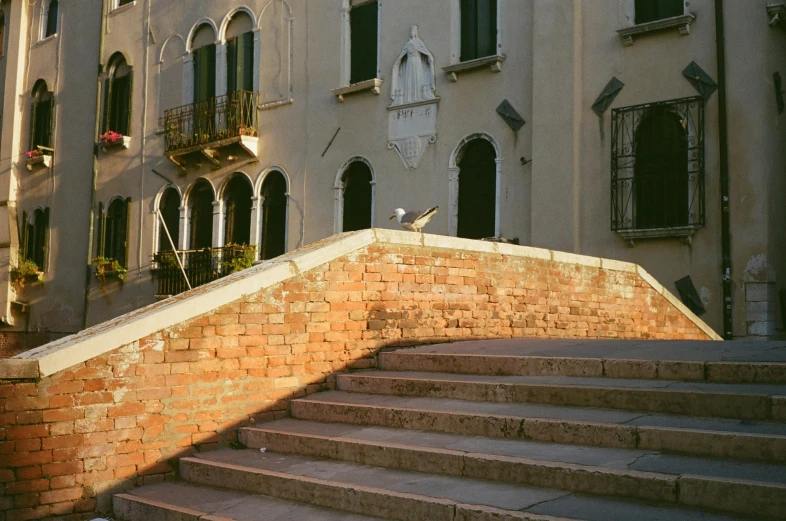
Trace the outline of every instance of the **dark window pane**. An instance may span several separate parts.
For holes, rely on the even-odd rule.
[[[216,57],[216,48],[215,44],[210,44],[199,48],[194,53],[194,101],[198,102],[211,98],[215,96],[215,79]]]
[[[277,172],[272,172],[266,178],[262,187],[262,194],[264,198],[262,210],[262,232],[260,258],[265,260],[274,258],[285,253],[287,196],[286,195],[286,182],[284,176]]]
[[[250,234],[252,198],[252,187],[248,180],[243,175],[238,175],[231,180],[226,188],[225,199],[225,243],[249,245],[250,241]]]
[[[34,212],[34,226],[32,255],[31,259],[35,262],[39,269],[43,269],[45,261],[45,248],[46,236],[48,225],[48,216],[46,212],[40,209],[39,209]]]
[[[126,74],[125,76],[112,78],[110,90],[109,114],[108,129],[125,135],[129,135],[129,115],[131,80],[130,74]]]
[[[497,0],[461,0],[461,51],[460,58],[461,62],[497,54]]]
[[[666,18],[683,15],[684,11],[684,0],[636,0],[635,5],[635,23],[638,24],[646,23]]]
[[[356,161],[349,166],[343,176],[343,217],[342,230],[346,232],[371,228],[372,192],[372,176],[369,168],[364,162]]]
[[[53,119],[54,101],[50,93],[43,90],[37,93],[31,116],[31,131],[30,148],[31,150],[39,146],[52,148],[51,137]]]
[[[478,239],[495,236],[496,180],[496,153],[492,144],[483,139],[475,139],[466,145],[460,162],[458,224],[457,236],[465,238]]]
[[[189,197],[190,221],[190,249],[199,249],[212,247],[213,222],[213,195],[212,190],[206,182],[200,182],[193,188]]]
[[[126,267],[127,237],[128,215],[128,204],[126,200],[120,199],[115,199],[109,206],[107,210],[105,227],[104,252],[105,257],[117,260],[122,266]]]
[[[45,33],[45,37],[51,36],[57,33],[58,15],[59,7],[58,0],[51,0],[48,7],[47,16],[47,21]]]
[[[180,199],[178,192],[173,188],[167,189],[162,197],[159,207],[163,223],[159,217],[159,251],[172,251],[172,246],[166,232],[168,231],[176,249],[179,243]]]
[[[378,9],[377,2],[373,2],[354,8],[350,12],[351,54],[350,83],[355,83],[375,78],[377,74],[377,51]]]

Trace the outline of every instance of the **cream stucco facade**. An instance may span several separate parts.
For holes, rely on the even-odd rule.
[[[351,13],[370,4],[364,0],[255,0],[208,2],[193,0],[61,0],[55,34],[46,37],[51,0],[3,0],[4,40],[0,71],[3,96],[0,159],[0,311],[6,331],[75,331],[156,301],[157,281],[153,259],[161,242],[157,210],[167,187],[174,187],[180,199],[176,248],[193,248],[195,219],[190,209],[197,180],[208,182],[213,202],[211,246],[227,244],[227,182],[244,175],[251,187],[249,242],[261,245],[266,228],[263,186],[271,174],[285,178],[285,248],[290,251],[343,230],[345,169],[358,160],[371,170],[371,226],[393,228],[392,209],[441,207],[425,231],[445,235],[459,234],[468,199],[459,199],[466,146],[478,139],[487,141],[493,154],[491,202],[472,211],[493,217],[493,236],[518,239],[521,244],[628,261],[642,265],[666,287],[689,274],[708,313],[701,317],[723,335],[723,272],[718,91],[699,102],[703,183],[691,188],[690,199],[703,205],[703,218],[686,233],[652,239],[612,230],[612,149],[615,137],[614,109],[699,96],[682,72],[692,61],[718,82],[715,0],[693,0],[666,23],[636,24],[635,0],[496,0],[496,53],[472,62],[463,61],[461,0],[377,0],[377,37],[375,78],[352,87]],[[786,285],[786,170],[785,115],[778,113],[773,73],[786,74],[786,18],[786,10],[771,0],[725,0],[726,78],[733,335],[768,337],[783,327],[777,295]],[[234,62],[227,40],[250,32],[254,55],[246,57],[252,88],[254,132],[242,138],[219,131],[173,154],[173,109],[191,104],[200,88],[194,63],[200,46],[215,44],[215,73],[210,94],[218,98],[228,93],[227,75]],[[105,223],[98,216],[116,199],[129,200],[125,238],[126,281],[99,282],[90,267]],[[20,246],[22,217],[49,208],[44,280],[16,290],[9,284]],[[132,71],[129,128],[124,146],[99,147],[108,78],[120,54]],[[34,87],[42,79],[53,96],[51,164],[27,164]],[[600,117],[591,107],[613,76],[625,85]],[[516,133],[496,110],[505,99],[525,122]],[[406,90],[405,81],[416,81],[410,102],[399,107],[393,85]],[[414,55],[424,67],[408,76]],[[413,39],[413,25],[421,44],[407,46]]]

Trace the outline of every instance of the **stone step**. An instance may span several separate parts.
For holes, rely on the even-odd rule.
[[[114,519],[125,521],[382,521],[382,518],[359,515],[314,506],[307,503],[299,503],[261,495],[176,482],[151,485],[135,489],[129,493],[115,495],[113,499]]]
[[[389,427],[448,433],[541,441],[593,446],[664,451],[699,456],[779,462],[786,462],[786,423],[732,420],[622,411],[620,410],[532,404],[476,402],[441,398],[405,397],[330,391],[291,401],[290,411],[294,418],[328,423],[332,422]]]
[[[674,504],[633,502],[615,498],[584,495],[554,489],[530,487],[477,479],[413,472],[335,461],[312,459],[291,455],[264,453],[255,450],[235,451],[228,450],[206,453],[180,460],[180,474],[185,481],[202,486],[219,487],[230,483],[239,491],[273,496],[290,501],[299,501],[355,513],[405,521],[438,521],[539,520],[570,519],[588,521],[629,520],[712,521],[743,519],[730,514],[715,513]]]
[[[786,385],[697,383],[663,380],[625,379],[594,377],[546,376],[499,376],[407,371],[370,371],[337,375],[338,388],[345,391],[361,393],[435,397],[476,401],[532,403],[605,408],[695,416],[707,416],[751,420],[786,421]]]
[[[767,383],[786,384],[786,343],[779,343],[613,340],[504,339],[506,340],[456,342],[379,353],[379,368],[394,371],[420,371],[494,375],[576,376],[699,381],[722,383]]]
[[[774,516],[786,514],[786,465],[778,465],[675,456],[651,451],[584,447],[518,440],[508,440],[385,428],[373,428],[285,419],[240,431],[240,440],[250,448],[311,457],[334,459],[354,463],[414,471],[499,481],[529,486],[537,486],[583,493],[681,504],[742,514]]]

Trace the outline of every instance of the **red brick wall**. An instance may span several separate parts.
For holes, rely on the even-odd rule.
[[[515,336],[661,338],[705,339],[706,335],[635,274],[501,255],[374,244],[370,247],[176,327],[168,329],[37,382],[0,382],[0,521],[11,521],[66,515],[77,519],[99,507],[104,511],[110,504],[111,492],[172,478],[178,456],[212,449],[234,441],[237,427],[286,415],[287,399],[331,387],[333,374],[349,367],[373,367],[375,352],[381,347],[462,339]]]

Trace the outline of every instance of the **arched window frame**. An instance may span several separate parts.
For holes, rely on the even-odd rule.
[[[496,140],[490,134],[483,132],[470,134],[461,140],[451,154],[449,162],[449,203],[448,226],[449,236],[457,236],[458,230],[459,181],[460,163],[467,144],[476,139],[482,139],[488,141],[494,147],[496,156],[495,163],[495,236],[499,237],[501,233],[501,205],[503,156],[501,148]]]
[[[97,251],[98,256],[116,260],[123,267],[128,270],[130,221],[131,215],[131,199],[117,196],[109,200],[106,206],[99,202],[99,239]],[[119,215],[111,215],[116,208]]]
[[[224,72],[223,85],[227,94],[237,90],[243,90],[259,92],[259,28],[258,21],[253,11],[246,7],[241,6],[233,9],[226,15],[220,27],[218,40],[223,48],[217,57],[217,69]],[[251,23],[252,27],[250,31],[241,34],[234,45],[227,36],[228,31],[233,20],[238,16],[247,16]],[[238,57],[246,55],[244,71],[250,76],[250,85],[246,85],[246,89],[237,88],[236,81],[233,81],[233,65],[237,75]],[[246,53],[241,53],[239,49],[244,49]],[[224,63],[220,63],[223,59]]]
[[[43,40],[57,35],[59,31],[59,0],[45,0],[42,2],[41,21],[41,26],[40,39]]]
[[[38,80],[35,84],[31,94],[32,98],[30,117],[29,140],[29,146],[28,150],[33,150],[40,146],[47,148],[53,148],[54,108],[55,99],[52,92],[48,90],[47,83],[43,80]]]
[[[127,136],[131,136],[132,124],[133,90],[133,69],[121,53],[116,53],[109,59],[106,78],[104,82],[104,103],[102,133],[112,131]]]
[[[203,18],[194,25],[188,37],[186,68],[187,74],[185,78],[186,88],[191,94],[190,99],[192,103],[196,103],[214,98],[221,87],[218,80],[219,76],[217,68],[218,62],[217,48],[218,40],[218,31],[215,23],[210,18]],[[194,47],[194,40],[202,28],[209,28],[213,35],[213,41],[198,47]]]
[[[343,233],[344,207],[344,191],[345,187],[344,180],[344,175],[353,163],[358,162],[364,163],[368,168],[371,173],[371,228],[375,227],[376,205],[376,173],[370,161],[364,157],[360,156],[353,156],[344,163],[337,173],[334,182],[334,233]]]
[[[257,209],[255,217],[252,212],[252,234],[253,240],[258,241],[257,253],[258,259],[262,258],[264,242],[264,228],[265,224],[264,219],[264,195],[262,191],[264,186],[265,181],[271,174],[278,173],[284,178],[286,190],[284,194],[286,201],[285,218],[284,241],[284,252],[288,251],[289,239],[289,226],[290,196],[291,182],[290,177],[286,170],[278,166],[273,166],[268,168],[258,177],[254,192],[257,199],[255,206]],[[257,230],[253,229],[256,224]]]
[[[222,228],[222,245],[226,245],[234,242],[231,236],[231,231],[230,226],[234,225],[233,221],[236,216],[229,216],[232,209],[228,203],[230,196],[232,183],[237,179],[241,179],[248,183],[250,211],[248,226],[249,226],[249,239],[247,245],[254,245],[255,243],[253,236],[254,227],[252,223],[254,211],[255,197],[254,185],[251,179],[245,173],[237,172],[227,178],[222,187],[219,193],[219,199],[221,202],[222,210],[221,215],[222,219],[220,225]]]
[[[162,229],[159,213],[170,190],[174,191],[177,195],[178,205],[178,217],[174,227],[170,227],[169,230],[174,245],[175,251],[181,249],[182,240],[181,234],[183,215],[183,195],[178,186],[169,184],[163,187],[156,196],[153,213],[153,221],[157,224],[154,226],[153,239],[153,251],[156,253],[169,250],[169,241]],[[167,244],[168,248],[161,248],[161,244]]]
[[[206,186],[209,190],[211,198],[212,211],[211,228],[211,245],[208,247],[214,247],[218,246],[220,237],[217,236],[220,229],[220,223],[216,223],[217,217],[220,217],[220,211],[221,201],[217,197],[216,190],[212,182],[205,178],[200,177],[193,182],[189,187],[184,199],[183,203],[185,211],[181,213],[182,226],[181,227],[181,242],[185,245],[185,249],[196,249],[193,243],[193,212],[195,189],[200,186]]]
[[[40,272],[46,272],[48,268],[50,225],[50,212],[49,208],[38,207],[32,213],[23,212],[22,217],[22,225],[20,229],[20,257],[35,262]]]

